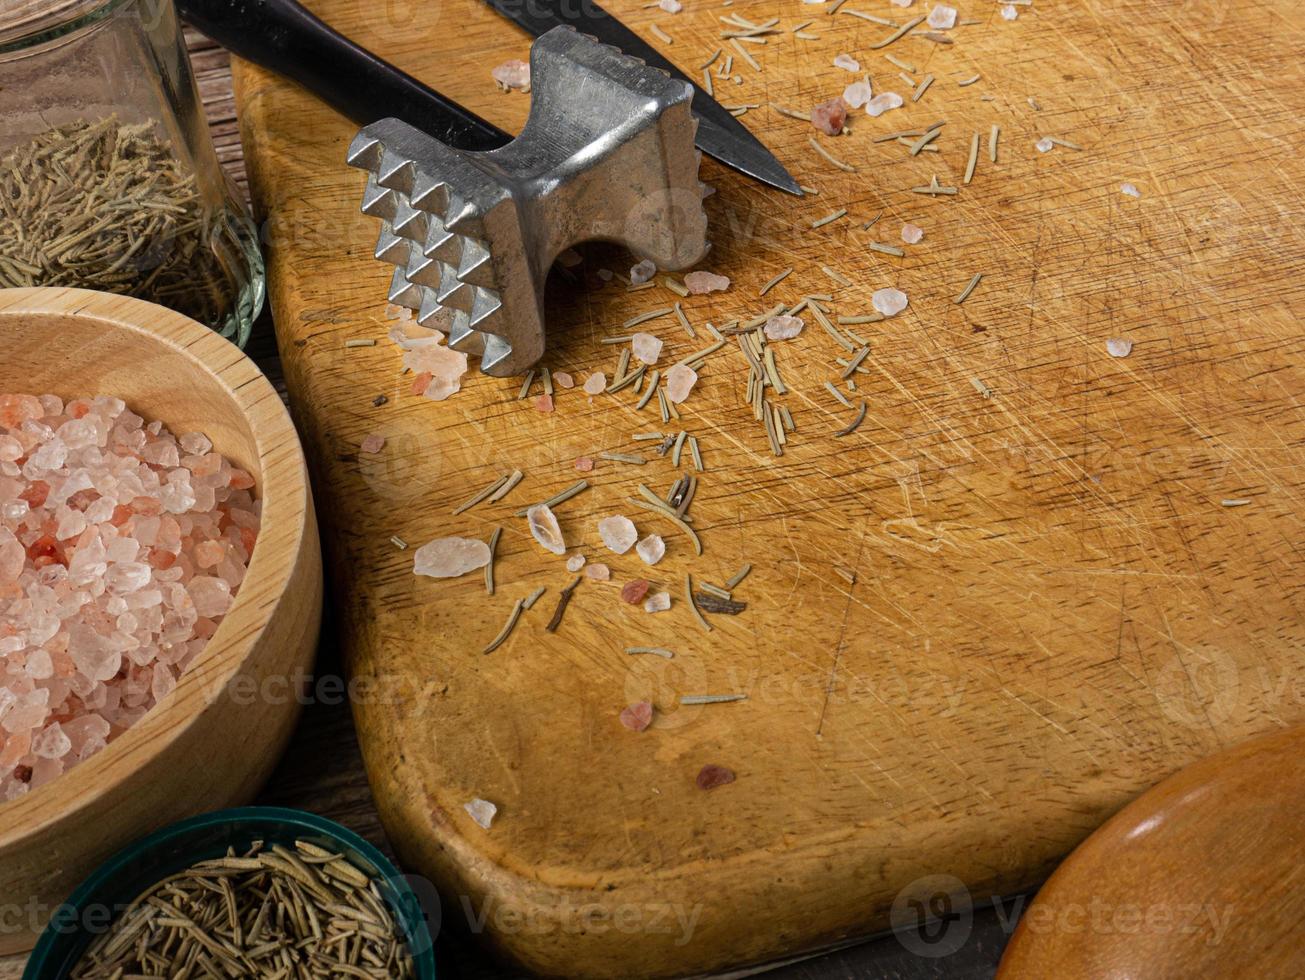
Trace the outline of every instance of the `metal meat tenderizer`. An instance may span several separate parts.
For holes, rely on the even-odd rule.
[[[482,372],[499,377],[522,373],[537,362],[545,350],[544,285],[552,261],[569,246],[592,239],[620,242],[661,269],[678,270],[694,264],[706,252],[706,222],[694,142],[697,123],[690,110],[691,86],[572,29],[558,27],[539,37],[530,50],[532,101],[526,127],[512,143],[484,153],[454,149],[396,118],[383,119],[362,129],[348,151],[348,164],[370,171],[361,211],[383,220],[375,257],[395,265],[389,301],[415,310],[419,324],[448,330],[449,347],[479,356]]]

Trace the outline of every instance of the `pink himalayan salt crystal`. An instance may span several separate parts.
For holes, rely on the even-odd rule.
[[[586,557],[580,553],[576,553],[567,558],[566,567],[569,572],[577,572],[586,564]]]
[[[544,414],[552,413],[554,410],[554,400],[552,396],[545,393],[538,396],[533,403],[535,410]]]
[[[501,91],[528,91],[531,83],[529,63],[518,59],[510,59],[492,69],[491,74]]]
[[[463,352],[454,351],[439,342],[444,338],[437,332],[433,332],[431,337],[411,340],[409,349],[405,350],[402,361],[403,367],[418,375],[429,374],[430,380],[420,394],[431,400],[445,400],[460,389],[462,376],[466,374],[468,367],[468,355]]]
[[[593,471],[595,463],[593,459],[589,457],[578,457],[575,461],[574,466],[577,472],[587,473]]]
[[[620,514],[602,519],[598,523],[598,530],[604,545],[617,554],[626,554],[638,539],[638,535],[636,527],[630,519]]]
[[[498,809],[496,805],[486,800],[474,797],[472,800],[464,804],[464,808],[478,826],[486,830],[490,829]]]
[[[893,287],[887,287],[875,291],[871,297],[873,309],[887,317],[897,315],[908,306],[908,299],[905,293]]]
[[[1117,358],[1125,358],[1129,356],[1133,348],[1133,343],[1131,340],[1118,338],[1111,338],[1106,341],[1106,347],[1110,356]]]
[[[1015,21],[1018,17],[1018,10],[1013,4],[1004,4],[1001,8],[1000,14],[1003,19],[1007,21]]]
[[[840,68],[852,72],[856,72],[860,71],[860,63],[853,57],[844,53],[839,53],[833,60],[834,67]]]
[[[147,422],[114,397],[63,399],[56,396],[0,395],[0,803],[31,792],[103,749],[172,691],[178,678],[212,636],[238,590],[259,532],[261,505],[251,496],[254,480],[215,451],[209,439],[198,432],[175,436],[159,422]]]
[[[559,387],[566,389],[570,389],[574,388],[575,383],[572,375],[565,372],[554,372],[552,376],[554,383]]]
[[[901,235],[902,241],[908,244],[915,244],[922,240],[924,232],[920,226],[910,223],[903,224]]]
[[[697,787],[702,790],[711,790],[736,781],[736,775],[733,771],[725,767],[713,764],[702,766],[695,780]]]
[[[937,30],[947,30],[955,26],[957,15],[957,8],[939,4],[933,7],[928,16],[927,21],[928,26]]]
[[[644,611],[648,613],[654,613],[669,610],[672,602],[670,593],[663,591],[654,593],[646,598],[643,604]]]
[[[548,506],[538,503],[527,510],[527,519],[529,528],[536,541],[549,552],[559,555],[565,554],[566,545],[556,517]]]
[[[484,567],[490,560],[490,550],[486,543],[477,539],[449,536],[435,539],[417,549],[414,554],[414,574],[436,578],[453,578]]]
[[[827,135],[834,136],[839,135],[843,130],[846,121],[847,107],[841,98],[835,98],[816,104],[811,111],[811,122],[816,129]]]
[[[787,315],[776,315],[768,319],[764,327],[764,333],[767,339],[773,341],[780,341],[794,338],[800,334],[804,328],[804,322],[800,317]]]
[[[663,11],[672,14],[679,13],[683,8],[679,0],[659,0],[657,6]]]
[[[700,295],[718,291],[725,291],[730,285],[731,281],[728,277],[701,270],[688,273],[684,278],[684,285],[692,295]]]
[[[633,335],[631,342],[632,353],[637,360],[644,364],[655,365],[659,358],[663,345],[663,341],[654,335],[644,332],[638,332]]]
[[[860,108],[866,105],[873,96],[872,87],[868,81],[857,81],[846,86],[842,95],[842,100],[850,108]]]
[[[606,581],[610,580],[611,574],[609,566],[603,563],[592,563],[585,566],[585,573],[587,577],[596,581]]]
[[[657,273],[657,267],[650,259],[643,259],[632,267],[629,275],[631,284],[638,285],[648,281]]]
[[[632,605],[637,605],[644,599],[650,587],[651,583],[643,579],[636,579],[623,586],[620,593],[621,600]]]
[[[637,733],[646,730],[652,721],[653,713],[653,705],[648,701],[644,700],[631,704],[621,711],[619,715],[619,720],[622,725],[629,730]]]
[[[369,454],[375,454],[380,452],[384,446],[386,440],[384,436],[376,433],[370,433],[361,440],[360,447],[360,451]]]
[[[1139,190],[1134,184],[1127,182],[1121,185],[1121,194],[1135,198],[1141,198],[1141,193]]]
[[[892,4],[899,7],[906,8],[911,6],[914,0],[891,0]]]
[[[698,379],[697,373],[691,368],[683,364],[676,364],[666,372],[666,393],[668,398],[672,403],[679,404],[686,400]]]
[[[904,103],[902,96],[894,92],[885,92],[875,96],[865,104],[866,114],[872,117],[877,117],[892,109],[900,108]]]
[[[636,551],[638,555],[646,564],[655,565],[664,557],[666,549],[664,541],[659,535],[650,534],[638,542],[636,546]]]
[[[1053,148],[1055,144],[1053,140],[1047,137],[1043,137],[1035,142],[1035,148],[1041,153],[1049,152]]]
[[[595,372],[588,377],[583,386],[583,390],[588,394],[595,395],[602,393],[606,388],[608,383],[607,378],[604,372]]]

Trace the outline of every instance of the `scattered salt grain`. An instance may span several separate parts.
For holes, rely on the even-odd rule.
[[[636,527],[630,519],[620,514],[602,519],[598,523],[599,534],[603,542],[609,549],[618,554],[626,554],[639,538]]]
[[[610,580],[611,575],[609,566],[603,563],[592,563],[585,566],[585,574],[591,579],[597,581],[606,581]]]
[[[664,541],[659,535],[650,534],[638,542],[636,549],[637,554],[646,564],[655,565],[664,557],[666,549]]]
[[[491,802],[478,798],[473,798],[470,802],[464,803],[464,808],[476,824],[483,829],[489,830],[497,812],[497,806]]]
[[[957,9],[949,6],[938,4],[930,12],[927,19],[928,26],[937,30],[947,30],[955,26],[957,18]]]
[[[577,553],[570,556],[566,562],[566,567],[569,572],[577,572],[586,564],[586,558],[582,553]]]
[[[566,389],[572,389],[574,386],[574,380],[571,374],[564,372],[554,372],[552,376],[554,383],[559,387]]]
[[[904,103],[902,96],[894,92],[885,92],[875,96],[865,104],[866,114],[872,117],[877,117],[892,109],[900,108]]]
[[[1003,19],[1009,21],[1014,21],[1018,16],[1018,10],[1013,4],[1003,4],[1001,8],[1000,14]]]
[[[604,372],[595,372],[588,377],[583,386],[583,390],[588,394],[595,395],[602,393],[607,387],[607,378]]]
[[[764,332],[767,339],[773,341],[780,341],[795,338],[804,330],[804,322],[800,317],[787,315],[776,315],[768,319],[764,327]]]
[[[735,781],[736,775],[732,770],[718,765],[710,764],[703,767],[698,773],[695,781],[698,788],[702,790],[711,790]]]
[[[631,704],[620,712],[619,719],[623,726],[633,732],[641,732],[647,729],[652,720],[653,712],[653,707],[651,703],[645,700]]]
[[[593,459],[589,457],[579,457],[575,460],[574,467],[577,472],[587,473],[593,471],[595,463]]]
[[[380,452],[385,444],[385,437],[375,433],[371,433],[364,437],[360,444],[360,451],[369,454],[375,454]]]
[[[1119,358],[1125,358],[1129,356],[1133,348],[1133,341],[1127,339],[1111,338],[1106,341],[1106,347],[1108,352],[1112,357]]]
[[[1121,193],[1130,197],[1139,198],[1141,197],[1141,193],[1135,185],[1131,183],[1125,183],[1121,185]]]
[[[642,602],[650,587],[650,582],[642,579],[636,579],[622,587],[620,595],[622,601],[632,605],[636,605]]]
[[[849,55],[841,53],[834,58],[833,63],[835,67],[841,68],[850,72],[859,72],[861,67],[859,62],[854,58]]]
[[[77,398],[0,394],[0,804],[31,792],[100,751],[169,694],[232,606],[259,533],[261,506],[252,495],[253,477],[230,464],[201,433],[174,435],[159,422],[148,423],[113,397]]]
[[[893,287],[888,287],[874,291],[871,298],[873,308],[878,312],[887,317],[893,316],[899,313],[908,306],[908,299],[905,293]]]
[[[1035,142],[1035,147],[1040,153],[1045,153],[1051,150],[1055,144],[1053,140],[1047,137],[1043,137]]]
[[[901,237],[904,242],[908,244],[916,244],[923,238],[924,232],[922,228],[914,224],[908,223],[902,227]]]
[[[667,592],[663,591],[654,593],[646,598],[643,605],[644,611],[648,613],[654,613],[669,610],[671,607],[671,595]]]
[[[530,530],[537,542],[548,551],[554,554],[561,555],[565,553],[566,547],[557,519],[549,507],[543,504],[537,504],[527,510],[527,519]]]
[[[658,270],[656,266],[651,260],[645,259],[639,262],[631,268],[629,276],[632,285],[639,285],[651,280]]]
[[[842,100],[850,108],[860,108],[866,105],[873,96],[871,85],[866,81],[857,81],[846,86],[842,95]]]
[[[480,540],[454,536],[435,539],[414,551],[414,574],[436,578],[453,578],[484,567],[490,560],[490,550],[486,542]]]
[[[814,127],[827,135],[834,136],[839,135],[843,130],[846,121],[847,111],[847,106],[839,97],[815,105],[811,111],[811,122]]]
[[[680,404],[687,399],[698,379],[697,373],[691,368],[684,364],[676,364],[667,371],[665,389],[667,398],[674,404]]]
[[[663,11],[667,13],[674,14],[679,13],[683,8],[679,0],[659,0],[657,6]]]
[[[635,358],[644,364],[655,365],[659,358],[664,343],[661,339],[651,334],[644,332],[638,332],[633,335],[631,342],[632,351]]]
[[[684,278],[684,284],[691,295],[699,295],[728,289],[731,280],[727,277],[704,271],[695,271],[687,274]]]
[[[914,0],[891,0],[892,4],[899,7],[906,8],[911,6]]]
[[[519,59],[510,59],[492,69],[491,74],[500,89],[504,91],[516,90],[525,91],[529,89],[531,81],[529,64]]]
[[[426,398],[437,401],[446,399],[460,389],[462,376],[466,374],[468,367],[468,355],[463,352],[454,351],[437,341],[443,337],[436,332],[434,341],[416,343],[403,353],[403,367],[419,375],[429,374],[428,382],[420,393]]]
[[[546,414],[554,411],[554,401],[552,396],[545,393],[540,395],[535,399],[533,404],[536,411]]]

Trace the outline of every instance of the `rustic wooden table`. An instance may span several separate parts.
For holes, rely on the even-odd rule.
[[[1027,899],[1019,897],[982,896],[984,903],[997,898],[997,905],[963,913],[941,930],[904,938],[886,937],[767,969],[766,974],[779,980],[981,980],[992,976],[1005,944]],[[390,853],[390,849],[372,801],[348,703],[324,698],[305,704],[303,716],[289,749],[256,803],[305,809],[338,821]],[[189,36],[193,65],[221,163],[243,192],[247,190],[241,143],[236,121],[228,55],[199,35]],[[489,958],[474,941],[474,910],[445,907],[441,919],[439,953],[442,976],[472,980],[526,976]],[[280,363],[268,314],[255,330],[248,352],[284,395]],[[318,680],[342,673],[329,626],[330,606],[318,666]],[[15,980],[22,976],[25,956],[0,958],[0,980]],[[318,683],[316,690],[329,689],[329,685]]]

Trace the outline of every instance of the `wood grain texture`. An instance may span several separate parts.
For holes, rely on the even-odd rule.
[[[706,551],[696,559],[673,529],[625,503],[641,480],[665,491],[671,465],[598,464],[589,491],[558,509],[568,541],[616,569],[616,584],[647,573],[634,558],[602,557],[594,521],[619,510],[668,538],[668,558],[650,574],[677,596],[677,607],[653,619],[616,601],[615,588],[585,581],[556,636],[542,631],[567,573],[534,545],[514,510],[572,483],[576,456],[637,449],[629,434],[664,427],[628,393],[594,399],[563,390],[551,415],[516,400],[519,383],[473,376],[444,404],[412,397],[385,332],[386,268],[370,259],[378,227],[357,212],[362,178],[341,164],[354,128],[295,87],[244,64],[235,73],[253,194],[267,224],[274,310],[295,414],[312,451],[349,668],[403,694],[354,704],[378,807],[401,859],[483,914],[488,940],[532,970],[572,976],[668,974],[762,959],[884,927],[895,895],[925,874],[955,874],[979,895],[1030,885],[1121,804],[1186,763],[1305,715],[1297,685],[1304,650],[1297,543],[1302,490],[1300,161],[1299,29],[1285,4],[1090,2],[998,19],[996,5],[965,3],[953,46],[908,37],[887,50],[938,78],[923,98],[824,144],[860,171],[841,173],[810,150],[807,125],[760,108],[743,117],[818,196],[784,199],[705,161],[715,248],[708,266],[735,279],[731,292],[684,301],[692,322],[723,321],[813,292],[832,292],[837,315],[868,314],[870,291],[892,283],[911,295],[910,310],[889,323],[860,327],[874,347],[857,385],[869,408],[865,425],[844,441],[831,437],[851,416],[821,390],[841,352],[816,325],[777,352],[798,429],[777,461],[742,400],[746,363],[733,349],[713,355],[683,415],[709,466],[692,511]],[[309,5],[338,28],[513,132],[524,121],[526,98],[495,93],[488,69],[527,50],[522,35],[474,3],[372,5],[322,0]],[[786,28],[815,16],[817,43],[781,36],[754,50],[766,70],[717,87],[722,99],[805,107],[837,94],[851,77],[828,67],[839,51],[859,56],[882,90],[897,87],[894,69],[868,48],[888,31],[845,14],[756,2],[730,8],[755,22],[779,14]],[[577,375],[612,367],[621,322],[676,297],[599,285],[594,269],[626,267],[628,257],[595,248],[580,288],[558,280],[550,296],[550,367]],[[417,580],[390,535],[418,544],[444,533],[483,537],[503,525],[493,599],[475,575],[451,583]],[[655,18],[676,40],[662,50],[692,72],[720,42],[714,7],[667,17],[622,1],[608,6],[644,32]],[[750,609],[701,633],[679,598],[684,572],[720,582],[747,560],[755,570],[738,592]],[[971,134],[1002,125],[1001,153],[952,199],[910,194],[931,177],[960,186]],[[516,466],[529,476],[507,500],[451,517],[452,505]],[[948,120],[940,153],[915,156],[873,135]],[[550,590],[502,649],[480,655],[515,600],[541,584]],[[907,219],[924,226],[927,238],[901,261],[866,251],[867,240],[893,241]],[[645,695],[660,709],[651,730],[636,737],[618,726],[617,711]],[[701,347],[667,317],[647,327],[668,341],[664,364]],[[744,704],[679,710],[679,694],[746,690]],[[704,794],[693,777],[706,762],[734,768],[738,782]],[[477,795],[501,806],[492,831],[475,827],[461,805]],[[625,656],[633,643],[672,647],[675,661]],[[1084,145],[1039,155],[1031,144],[1046,134]],[[789,265],[796,271],[762,301],[757,287]],[[962,307],[951,301],[976,271],[986,278]],[[1111,336],[1136,342],[1127,360],[1106,355]],[[372,431],[388,439],[376,458],[356,451]],[[843,206],[850,217],[813,231],[811,222]],[[832,264],[854,283],[841,289],[818,270]],[[376,348],[344,349],[352,337],[378,338]],[[686,940],[674,915],[697,916]],[[834,571],[856,567],[854,587]]]
[[[0,330],[6,355],[0,366],[0,390],[59,394],[66,398],[99,393],[116,393],[145,418],[164,420],[175,432],[204,431],[218,450],[253,475],[264,507],[261,533],[237,600],[202,653],[182,675],[173,693],[105,750],[38,791],[0,806],[0,888],[5,914],[0,933],[0,954],[30,948],[53,908],[108,855],[141,836],[183,817],[248,801],[265,780],[287,742],[299,712],[293,686],[311,667],[321,613],[322,569],[311,496],[301,447],[284,406],[259,370],[232,345],[187,317],[138,300],[70,288],[0,290]]]
[[[1305,748],[1305,727],[1259,737],[1191,765],[1132,802],[1087,839],[1056,871],[1025,914],[1001,961],[998,980],[1054,977],[1255,977],[1278,980],[1300,977],[1305,964],[1305,896],[1297,881],[1305,856],[1301,809],[1305,796],[1305,773],[1299,763]]]

